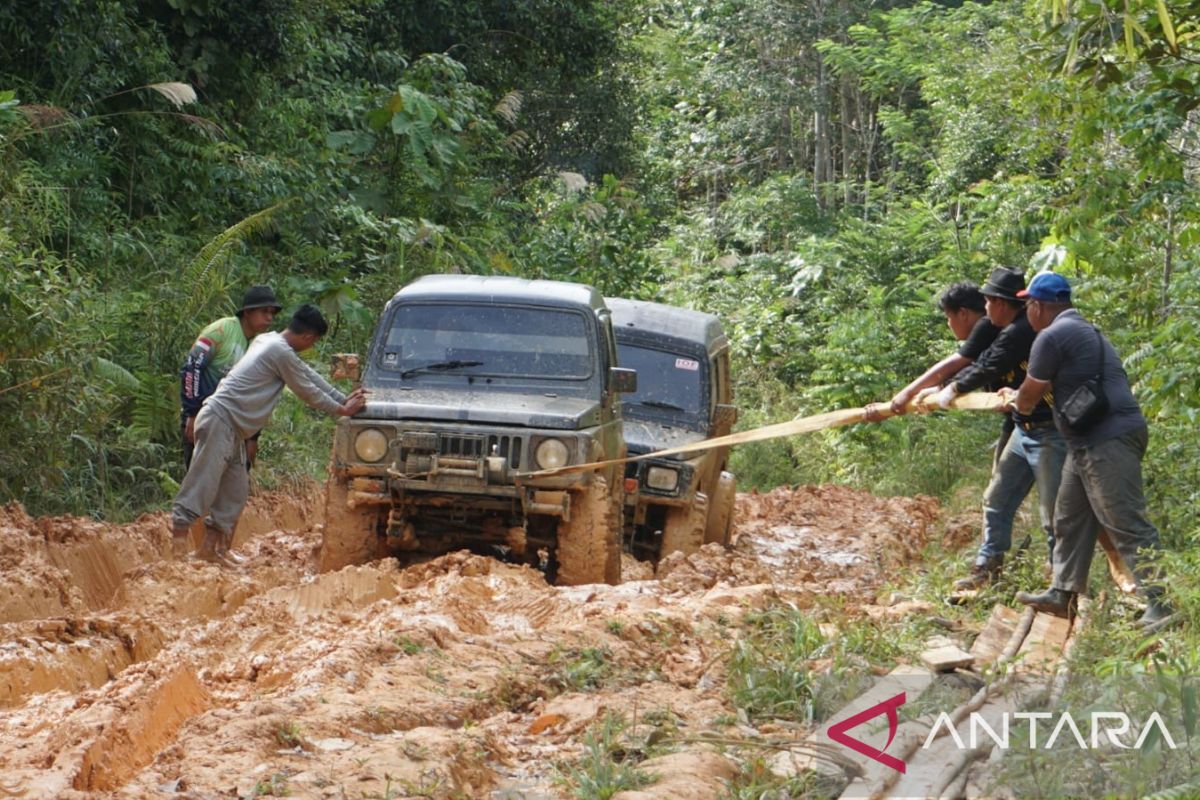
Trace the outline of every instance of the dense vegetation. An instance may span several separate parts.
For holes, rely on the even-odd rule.
[[[1200,285],[1194,246],[1200,240],[1195,109],[1200,100],[1195,4],[1149,0],[973,4],[831,3],[819,0],[642,1],[272,0],[254,5],[220,0],[33,0],[0,8],[0,497],[17,500],[36,513],[66,511],[124,518],[168,502],[180,471],[176,373],[184,351],[200,326],[230,311],[246,284],[269,281],[289,306],[316,300],[336,319],[323,351],[362,350],[381,300],[419,273],[446,271],[542,276],[593,283],[606,292],[693,305],[722,314],[735,342],[744,427],[883,398],[952,345],[931,300],[952,279],[983,279],[992,266],[1056,267],[1075,279],[1078,304],[1114,337],[1152,424],[1149,494],[1181,587],[1200,585],[1197,543]],[[836,479],[888,492],[950,492],[962,478],[978,480],[993,420],[952,416],[918,419],[759,446],[738,454],[743,486]],[[258,480],[270,483],[319,474],[327,454],[324,421],[285,403],[266,438]]]

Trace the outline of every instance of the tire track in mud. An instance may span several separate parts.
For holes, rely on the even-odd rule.
[[[461,551],[401,570],[391,561],[314,575],[318,510],[293,498],[256,498],[238,534],[252,567],[238,575],[211,566],[162,560],[169,543],[164,517],[153,515],[121,528],[72,518],[32,519],[15,507],[0,510],[0,577],[12,587],[0,610],[0,797],[226,797],[287,790],[294,796],[561,797],[560,766],[579,754],[583,732],[610,712],[650,720],[686,734],[712,729],[735,712],[724,693],[725,661],[741,613],[782,599],[803,606],[830,592],[866,597],[927,540],[939,512],[931,499],[883,499],[835,487],[801,487],[738,497],[736,548],[706,547],[692,556],[670,555],[652,577],[615,586],[551,587],[537,571]],[[736,766],[703,747],[689,747],[653,766],[660,780],[637,797],[675,797],[683,775],[702,797],[714,797]]]

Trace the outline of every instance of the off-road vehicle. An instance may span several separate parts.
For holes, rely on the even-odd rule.
[[[440,553],[464,546],[544,565],[559,584],[619,583],[623,484],[621,467],[546,476],[528,475],[543,469],[624,457],[619,393],[636,389],[636,373],[618,367],[611,317],[602,296],[591,287],[562,282],[459,275],[424,276],[400,290],[387,304],[379,321],[360,377],[369,397],[364,412],[338,421],[332,450],[321,558],[322,570],[405,552]]]
[[[638,373],[637,390],[623,399],[624,436],[631,455],[640,455],[729,434],[738,416],[732,401],[729,344],[717,316],[656,303],[611,298],[606,301],[612,312],[621,365]],[[655,560],[677,550],[689,553],[710,542],[729,543],[736,488],[735,476],[726,470],[728,447],[689,454],[627,463],[626,537],[630,551],[639,558]]]

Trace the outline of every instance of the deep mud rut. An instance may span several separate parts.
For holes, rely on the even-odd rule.
[[[255,497],[238,530],[237,548],[252,559],[244,573],[223,572],[213,565],[171,561],[166,517],[158,514],[121,527],[75,518],[30,518],[16,505],[0,511],[0,798],[219,798],[279,795],[342,798],[551,798],[568,796],[560,771],[581,753],[584,733],[610,712],[667,723],[682,738],[724,731],[736,712],[726,696],[726,659],[742,613],[782,600],[805,608],[821,596],[844,595],[850,604],[873,603],[875,590],[934,535],[940,512],[933,499],[881,498],[838,487],[801,487],[739,497],[735,515],[736,545],[665,559],[657,571],[626,557],[623,585],[555,588],[533,569],[461,551],[401,570],[392,560],[316,575],[319,509],[303,498]],[[617,798],[714,798],[739,766],[707,746],[685,743],[648,766],[658,782]]]

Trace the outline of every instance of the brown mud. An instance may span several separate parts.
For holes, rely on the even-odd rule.
[[[168,525],[160,513],[120,527],[77,518],[31,518],[14,504],[0,512],[0,798],[218,798],[272,796],[348,798],[555,798],[569,795],[564,776],[583,751],[585,733],[612,712],[665,729],[681,740],[722,731],[737,714],[725,693],[726,661],[741,614],[781,600],[803,607],[834,594],[852,608],[873,603],[878,592],[939,530],[940,509],[930,498],[883,498],[829,485],[738,495],[733,548],[708,545],[691,556],[672,555],[655,570],[624,555],[622,585],[551,586],[538,571],[463,551],[402,569],[390,560],[318,574],[320,500],[281,496],[256,496],[239,526],[235,547],[251,560],[241,573],[171,558]],[[617,798],[716,798],[739,765],[705,745],[684,744],[644,764],[656,782]]]

